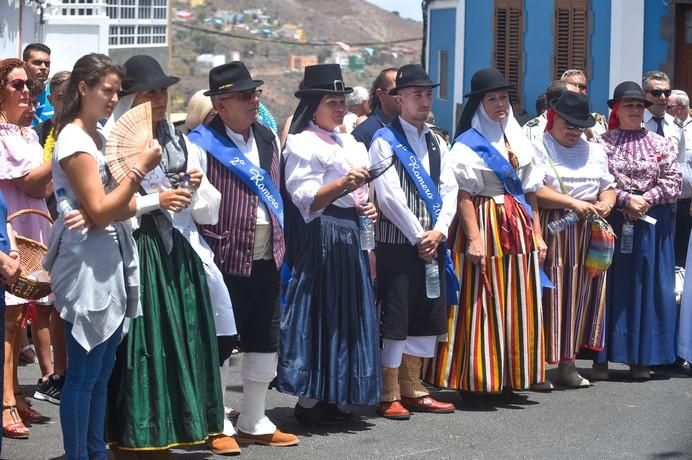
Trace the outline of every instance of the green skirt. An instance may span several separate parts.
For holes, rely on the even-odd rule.
[[[141,295],[143,315],[131,321],[128,334],[119,347],[113,372],[109,384],[107,426],[107,439],[121,449],[142,450],[163,449],[181,445],[202,443],[211,435],[223,432],[224,410],[214,318],[202,263],[189,244],[179,232],[173,230],[173,250],[167,255],[152,218],[144,215],[139,230],[135,232],[140,261]]]

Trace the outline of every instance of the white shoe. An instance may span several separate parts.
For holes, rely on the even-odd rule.
[[[557,383],[559,385],[571,388],[584,388],[590,386],[590,382],[579,374],[576,368],[576,365],[574,361],[566,361],[564,362],[560,362],[558,368],[558,374]]]
[[[591,376],[591,380],[608,380],[609,376],[608,363],[593,363],[592,367]]]
[[[532,384],[529,389],[529,391],[538,392],[548,392],[553,391],[554,387],[550,381],[546,380],[546,381],[539,383]]]

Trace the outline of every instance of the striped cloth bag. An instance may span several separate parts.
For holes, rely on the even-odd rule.
[[[584,265],[586,273],[591,277],[595,277],[604,272],[609,268],[612,262],[613,258],[615,243],[615,234],[611,226],[603,218],[596,216],[590,216],[591,232],[591,237],[588,251]]]

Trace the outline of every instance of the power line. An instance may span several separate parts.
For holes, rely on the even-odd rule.
[[[199,32],[251,41],[302,46],[327,47],[339,46],[343,43],[330,42],[332,43],[314,42],[301,42],[286,40],[245,36],[237,34],[204,28],[188,24],[178,21],[174,21],[173,25],[177,27],[197,31]],[[371,42],[350,43],[347,45],[358,47],[370,46],[387,45],[409,42],[421,41],[423,37],[411,38],[387,41]]]

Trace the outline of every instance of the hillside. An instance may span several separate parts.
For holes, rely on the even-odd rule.
[[[247,65],[254,77],[265,80],[262,101],[268,106],[280,125],[296,106],[296,100],[293,95],[302,76],[302,71],[290,68],[290,55],[313,56],[320,62],[340,62],[344,71],[344,78],[348,86],[360,85],[369,88],[373,79],[382,68],[420,61],[421,40],[393,44],[371,45],[364,47],[326,45],[335,42],[350,44],[393,41],[422,36],[422,24],[399,16],[362,0],[224,0],[208,0],[199,6],[192,6],[188,0],[172,2],[178,19],[184,17],[183,25],[249,37],[249,40],[207,33],[174,25],[171,72],[182,78],[182,82],[172,88],[173,111],[185,110],[185,103],[192,93],[208,86],[208,71],[211,65],[203,65],[196,61],[200,54],[224,55],[227,62],[237,56]],[[296,31],[302,40],[287,36],[288,31]],[[305,44],[304,42],[325,44],[322,46]],[[276,39],[292,43],[275,43]]]

